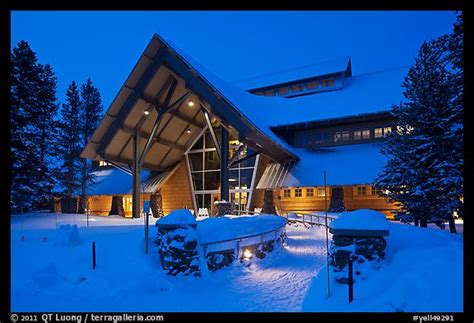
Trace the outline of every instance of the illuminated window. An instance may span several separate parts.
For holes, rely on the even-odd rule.
[[[295,197],[302,197],[302,189],[295,189]]]
[[[381,138],[383,135],[383,128],[375,128],[374,133],[374,137],[377,138]]]
[[[287,87],[282,87],[278,89],[278,94],[280,95],[284,95],[288,93],[289,92],[289,88]]]
[[[275,90],[271,89],[273,90],[268,90],[264,92],[264,95],[267,96],[274,96],[276,95]]]
[[[383,130],[383,136],[385,136],[389,135],[392,131],[392,127],[384,127]]]
[[[326,194],[324,186],[323,188],[318,188],[317,192],[317,196],[320,197],[324,197]]]
[[[350,135],[349,131],[339,131],[334,133],[334,142],[347,141],[351,140],[350,139]]]
[[[314,192],[313,188],[310,188],[306,189],[306,195],[307,197],[311,197],[314,196]]]
[[[362,130],[362,139],[370,139],[370,130],[368,129],[364,129],[366,130]]]
[[[315,89],[319,87],[319,82],[316,81],[316,82],[307,83],[306,85],[306,89],[309,90]]]
[[[291,86],[291,91],[294,92],[300,92],[304,91],[304,86],[300,84],[296,85]]]
[[[291,190],[289,189],[285,189],[284,191],[284,195],[282,195],[286,198],[291,197]]]
[[[353,136],[354,134],[354,140],[360,140],[361,138],[362,132],[359,130],[355,131],[354,130]]]
[[[357,195],[362,196],[368,195],[367,194],[367,190],[366,186],[358,186],[357,189]]]

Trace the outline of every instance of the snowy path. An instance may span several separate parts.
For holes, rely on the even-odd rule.
[[[202,278],[186,277],[173,277],[165,275],[160,267],[156,248],[150,240],[149,255],[143,255],[143,220],[113,219],[94,217],[90,228],[83,226],[80,218],[72,219],[81,224],[79,230],[82,242],[78,247],[57,246],[56,217],[33,217],[23,223],[23,232],[17,218],[12,221],[12,311],[249,311],[300,311],[304,297],[312,279],[325,265],[325,230],[321,227],[307,228],[300,224],[287,226],[287,246],[271,253],[261,260],[257,259],[249,264],[235,263],[228,268],[214,273],[205,273]],[[96,270],[90,269],[90,241],[96,241],[98,250],[98,266]],[[42,242],[43,236],[47,236],[47,242]],[[154,236],[155,231],[152,227],[150,231]],[[64,222],[68,218],[58,218]],[[21,241],[21,236],[25,236],[25,240]]]

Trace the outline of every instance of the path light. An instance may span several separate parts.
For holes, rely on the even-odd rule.
[[[250,259],[252,257],[252,253],[249,249],[245,249],[243,253],[243,257],[246,259]]]
[[[144,113],[145,115],[149,115],[151,113],[147,110],[145,110]]]
[[[187,101],[189,102],[187,103],[189,107],[193,107],[195,104],[193,100],[189,100],[191,101]]]

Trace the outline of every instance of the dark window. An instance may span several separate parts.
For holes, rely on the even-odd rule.
[[[382,192],[382,190],[374,186],[372,186],[372,195],[375,195],[380,196]]]
[[[362,135],[362,132],[359,130],[355,131],[353,132],[354,138],[354,140],[360,140]]]
[[[338,131],[334,133],[334,142],[349,141],[350,139],[350,135],[349,131]]]
[[[284,192],[284,197],[287,197],[285,198],[290,197],[291,197],[291,190],[289,189],[285,189]]]
[[[368,195],[367,194],[366,186],[358,186],[357,189],[357,195],[362,196]]]
[[[311,197],[314,196],[314,192],[313,188],[310,188],[306,189],[306,195],[307,197]]]
[[[295,197],[302,197],[302,189],[295,189]]]

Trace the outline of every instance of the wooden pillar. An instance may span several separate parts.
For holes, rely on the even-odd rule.
[[[139,156],[140,146],[139,148],[140,135],[140,131],[136,128],[133,137],[133,163],[132,170],[133,168],[132,181],[132,215],[135,219],[140,217],[140,173]]]
[[[220,163],[221,179],[220,187],[221,193],[221,200],[230,201],[229,196],[228,172],[228,167],[229,141],[229,135],[227,130],[221,125],[221,157]]]

